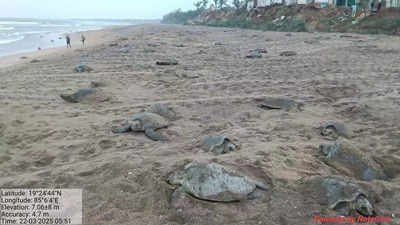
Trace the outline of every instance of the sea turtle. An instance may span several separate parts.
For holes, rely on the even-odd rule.
[[[264,54],[268,53],[266,49],[264,48],[258,48],[250,50],[250,52],[254,52],[262,54]]]
[[[321,144],[319,148],[322,155],[322,160],[328,165],[333,167],[342,173],[362,180],[368,181],[376,179],[385,179],[386,176],[381,171],[374,161],[369,159],[355,148],[348,143],[342,142],[343,143],[327,144]]]
[[[79,89],[79,90],[72,94],[61,94],[60,97],[64,100],[71,103],[88,102],[104,102],[110,100],[110,98],[109,97],[104,95],[103,93],[92,88],[82,88],[84,89]]]
[[[270,185],[264,183],[250,178],[247,176],[231,168],[215,163],[203,163],[193,162],[188,164],[181,170],[173,172],[168,178],[168,182],[173,185],[181,185],[175,192],[174,195],[185,193],[189,194],[199,199],[204,200],[220,202],[229,202],[249,199],[254,192],[258,189],[264,190],[266,191],[270,189]]]
[[[203,142],[201,146],[202,149],[207,152],[211,151],[218,155],[219,155],[227,153],[238,150],[239,146],[235,145],[230,139],[225,136],[217,135],[219,136],[211,136],[206,138]]]
[[[172,108],[167,106],[167,105],[159,103],[158,103],[151,106],[149,112],[157,114],[172,121],[177,119],[178,118],[177,114]]]
[[[291,51],[283,51],[285,52],[281,52],[280,55],[281,56],[293,56],[297,55],[297,52]]]
[[[76,67],[72,70],[77,73],[90,72],[94,70],[90,67],[86,65],[80,65]]]
[[[169,59],[165,60],[160,60],[156,62],[156,65],[164,65],[162,66],[167,65],[178,65],[178,61],[174,59]]]
[[[135,115],[129,122],[128,120],[128,125],[122,128],[112,130],[112,132],[117,134],[120,133],[124,133],[133,131],[134,132],[144,132],[146,136],[152,140],[157,141],[164,141],[168,140],[162,135],[156,132],[156,130],[163,128],[165,128],[169,126],[169,122],[163,117],[157,114],[146,112],[148,113],[143,113]]]
[[[252,58],[250,59],[258,58],[262,58],[262,54],[258,52],[252,51],[247,55],[246,54],[246,58]]]
[[[304,43],[308,44],[312,44],[310,45],[314,44],[318,44],[321,43],[317,40],[305,40]]]
[[[368,199],[368,196],[365,191],[358,186],[358,185],[337,177],[329,177],[313,176],[304,184],[303,189],[305,195],[309,196],[315,199],[322,205],[328,205],[329,209],[334,210],[343,216],[349,216],[352,212],[356,212],[364,216],[375,216],[375,212],[373,207],[371,203]]]
[[[90,87],[93,88],[105,87],[108,85],[104,82],[100,81],[93,81],[90,83]]]
[[[333,139],[335,140],[340,136],[347,138],[349,138],[351,135],[350,131],[349,131],[343,123],[333,122],[329,122],[320,126],[321,135],[324,136],[328,137],[329,139]]]
[[[292,109],[297,109],[302,110],[305,104],[297,102],[289,98],[282,97],[278,98],[271,98],[273,97],[269,98],[256,99],[257,102],[259,102],[259,107],[265,109],[270,109],[268,110],[275,109],[282,109],[288,111]]]

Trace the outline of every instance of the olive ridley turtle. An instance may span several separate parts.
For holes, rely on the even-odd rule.
[[[86,65],[80,65],[76,67],[72,70],[77,73],[90,72],[94,70],[90,67]]]
[[[165,141],[168,139],[159,133],[155,131],[162,128],[165,128],[169,126],[169,121],[167,120],[163,117],[157,114],[151,113],[143,113],[135,115],[129,122],[128,120],[128,125],[122,128],[112,130],[112,132],[117,134],[120,133],[124,133],[133,131],[134,132],[144,132],[146,136],[152,140],[157,141]]]
[[[72,94],[61,94],[60,97],[67,102],[71,103],[90,102],[105,102],[110,100],[110,97],[106,96],[103,92],[92,88],[82,88]]]
[[[285,52],[281,52],[280,55],[281,56],[293,56],[297,55],[297,52],[291,51],[283,51]]]
[[[341,215],[346,216],[350,215],[353,211],[364,216],[375,216],[376,214],[374,208],[371,203],[368,199],[367,193],[356,184],[337,177],[328,177],[314,176],[304,183],[303,190],[304,194],[313,198],[317,200],[322,205],[328,205],[329,208],[336,211]]]
[[[377,164],[371,159],[367,158],[367,156],[348,143],[343,140],[339,143],[331,144],[320,144],[320,152],[322,155],[322,159],[327,165],[331,166],[346,175],[355,177],[355,178],[363,180],[368,181],[376,179],[386,179],[385,175]]]
[[[254,180],[243,174],[231,168],[215,163],[205,163],[193,162],[186,165],[183,170],[179,170],[172,173],[168,178],[168,182],[173,185],[181,185],[175,192],[174,195],[179,194],[186,193],[199,199],[204,200],[220,202],[228,202],[244,200],[251,198],[251,195],[258,189],[264,190],[266,191],[270,189],[270,185]]]
[[[169,120],[173,121],[177,119],[179,119],[178,118],[177,114],[173,108],[166,106],[168,105],[158,103],[151,106],[149,112],[157,114],[163,117],[168,119]]]
[[[275,109],[282,109],[288,111],[292,109],[297,109],[302,110],[302,109],[304,106],[304,104],[299,102],[297,102],[289,98],[283,97],[273,98],[275,97],[272,97],[268,98],[264,98],[256,99],[257,102],[259,102],[259,107],[265,109],[270,109],[268,110]]]
[[[327,137],[327,138],[336,140],[340,136],[347,138],[349,138],[351,137],[351,133],[346,127],[343,123],[335,122],[329,122],[320,126],[321,135]]]
[[[211,151],[218,155],[224,154],[227,153],[238,150],[239,146],[233,143],[230,139],[225,136],[217,135],[219,136],[211,136],[206,138],[203,142],[201,146],[202,149],[207,152]]]
[[[168,60],[164,60],[156,61],[156,65],[166,66],[173,65],[178,65],[178,61],[174,59],[166,59]]]

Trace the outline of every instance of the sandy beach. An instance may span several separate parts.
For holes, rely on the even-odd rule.
[[[0,68],[7,67],[18,64],[23,64],[29,62],[33,59],[47,59],[52,58],[57,55],[58,56],[62,55],[66,56],[73,51],[81,51],[83,50],[88,51],[91,47],[96,46],[105,42],[110,41],[116,39],[117,34],[111,31],[118,28],[114,27],[110,27],[105,29],[80,32],[73,33],[69,36],[71,36],[72,48],[67,50],[66,46],[50,48],[39,50],[32,52],[21,53],[17,54],[4,56],[0,56]],[[81,42],[81,34],[84,34],[87,39],[86,43],[84,48]],[[62,41],[65,42],[65,40]]]
[[[381,224],[400,224],[400,63],[400,38],[393,36],[326,33],[287,33],[193,26],[163,25],[140,25],[86,32],[87,48],[80,48],[79,37],[73,36],[73,49],[59,48],[0,58],[0,188],[83,188],[84,224],[187,225],[233,225],[322,224],[314,221],[314,216],[337,216],[318,196],[319,189],[306,189],[303,184],[313,177],[337,176],[347,179],[363,187],[378,216],[391,217],[390,221]],[[184,194],[178,198],[173,194],[176,187],[166,182],[170,173],[192,161],[211,162],[233,166],[270,185],[270,189],[259,194],[255,199],[228,203],[205,201]],[[385,174],[385,178],[366,181],[358,178],[351,170],[336,168],[321,160],[319,145],[335,143],[321,135],[319,127],[327,122],[344,123],[351,135],[337,139],[362,153],[364,160]],[[169,139],[165,142],[154,142],[141,133],[112,134],[111,129],[125,125],[127,119],[158,103],[166,104],[177,112],[178,118],[159,131]],[[108,102],[66,103],[59,95],[90,86],[93,81],[107,84],[101,89],[109,98]],[[225,135],[240,146],[240,150],[222,155],[203,151],[197,144],[210,135]],[[283,110],[269,110],[260,107],[257,100],[268,97],[287,97],[304,104],[303,109]],[[251,49],[266,48],[262,58],[245,58]],[[83,64],[94,68],[91,73],[74,73],[72,68]],[[158,66],[156,60],[176,59],[180,64],[172,66]],[[291,56],[280,56],[283,51],[293,51],[298,54]]]

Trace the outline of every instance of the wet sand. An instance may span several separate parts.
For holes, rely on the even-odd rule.
[[[325,122],[333,121],[345,123],[353,134],[346,141],[380,165],[389,178],[385,180],[361,181],[351,176],[347,178],[365,188],[379,216],[394,216],[390,224],[400,224],[400,113],[400,61],[399,37],[351,34],[351,37],[333,33],[282,33],[222,28],[164,25],[146,25],[91,32],[87,34],[88,48],[54,49],[27,55],[27,60],[17,56],[0,58],[0,164],[0,187],[82,188],[84,192],[84,224],[231,224],[314,224],[313,216],[334,216],[335,212],[299,191],[302,181],[312,176],[345,176],[319,159],[319,144],[332,142],[321,136],[318,127]],[[186,195],[177,201],[172,198],[174,187],[165,182],[168,174],[184,164],[194,160],[229,164],[271,179],[274,187],[257,199],[231,203],[205,202]],[[165,103],[175,109],[180,118],[161,131],[170,140],[166,142],[152,142],[141,133],[113,134],[111,128],[119,126],[136,113],[143,112],[155,103]],[[89,86],[91,81],[103,81],[108,84],[104,89],[111,97],[110,102],[67,104],[58,95]],[[242,146],[239,151],[219,156],[204,152],[196,144],[207,136],[224,134]],[[303,110],[267,110],[257,107],[256,98],[284,96],[306,104]],[[264,48],[269,52],[258,59],[245,59],[250,49]],[[179,61],[178,66],[156,66],[156,60],[173,58]],[[92,73],[75,73],[71,70],[80,63],[94,68]],[[279,54],[284,51],[295,51],[298,55],[287,57]],[[40,59],[39,63],[29,63],[33,59]]]

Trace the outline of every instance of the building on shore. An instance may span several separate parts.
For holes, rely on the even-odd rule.
[[[255,0],[251,2],[250,3],[249,7],[251,8],[258,7],[256,8],[263,7],[267,7],[271,5],[277,4],[294,5],[294,4],[303,5],[313,3],[318,5],[322,7],[329,6],[334,6],[349,7],[358,6],[366,1],[368,2],[364,5],[370,5],[372,1],[375,1],[377,6],[379,0]],[[391,7],[400,7],[400,0],[381,0],[382,2],[382,7],[388,8]]]

